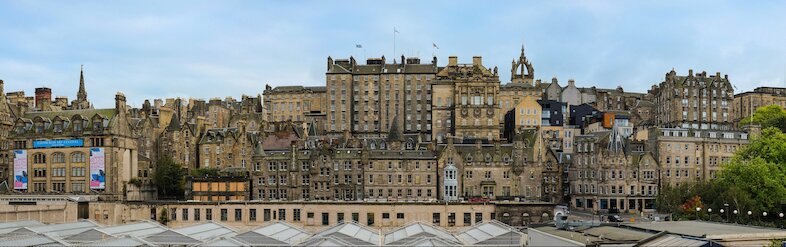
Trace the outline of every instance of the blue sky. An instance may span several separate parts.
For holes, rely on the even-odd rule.
[[[444,65],[449,55],[458,55],[460,61],[469,63],[473,55],[481,55],[487,67],[499,66],[502,83],[509,81],[510,60],[517,58],[522,44],[535,68],[536,78],[548,80],[556,76],[563,86],[572,77],[578,86],[623,87],[627,91],[645,91],[673,68],[681,75],[689,70],[726,73],[740,90],[748,90],[761,85],[785,87],[786,67],[786,1],[509,1],[436,1],[424,3],[420,1],[163,1],[1,1],[0,6],[0,79],[4,80],[6,92],[24,90],[31,96],[35,87],[51,87],[54,94],[74,98],[77,90],[80,64],[84,64],[89,99],[98,107],[113,107],[113,94],[119,90],[126,94],[131,105],[140,106],[144,99],[175,97],[205,98],[261,94],[265,85],[323,85],[327,58],[380,57],[420,56],[430,62],[434,42],[440,47],[436,52],[440,65]],[[393,27],[398,29],[397,54],[393,55]]]

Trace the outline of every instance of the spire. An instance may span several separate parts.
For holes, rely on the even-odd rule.
[[[77,100],[82,101],[87,101],[87,94],[85,89],[85,85],[83,71],[83,64],[80,68],[80,80],[79,89],[77,95]]]

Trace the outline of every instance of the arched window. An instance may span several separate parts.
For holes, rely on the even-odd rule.
[[[60,152],[57,152],[52,154],[52,162],[55,163],[65,163],[65,154],[64,154]]]
[[[86,161],[85,156],[85,154],[81,152],[75,152],[71,154],[71,162],[74,163],[83,163]]]
[[[34,160],[34,164],[41,164],[46,163],[46,155],[42,153],[37,153],[33,155]]]

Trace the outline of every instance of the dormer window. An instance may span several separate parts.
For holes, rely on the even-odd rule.
[[[61,133],[63,130],[63,122],[55,122],[54,127],[54,132],[57,133]]]
[[[42,134],[44,129],[44,126],[43,122],[37,122],[35,125],[35,133],[38,134]]]
[[[93,129],[96,130],[100,130],[104,127],[103,126],[101,119],[97,119],[93,121]]]
[[[83,131],[83,125],[81,120],[77,120],[75,121],[74,122],[74,131],[78,132]]]
[[[484,158],[486,163],[490,163],[492,160],[492,159],[491,155],[487,153],[485,156],[485,158]]]

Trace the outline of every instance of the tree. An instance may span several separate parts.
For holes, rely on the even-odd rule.
[[[175,198],[182,199],[184,196],[184,180],[185,172],[180,164],[178,164],[169,157],[163,157],[157,161],[155,171],[153,175],[153,182],[157,187],[159,196],[162,197]]]
[[[778,105],[770,105],[757,108],[752,117],[747,117],[740,121],[740,125],[746,125],[752,123],[759,124],[763,129],[765,128],[774,127],[779,129],[783,132],[786,132],[786,109],[785,109]]]
[[[759,137],[753,140],[737,154],[738,158],[745,160],[749,160],[757,158],[761,158],[767,162],[778,164],[782,167],[786,166],[786,135],[780,130],[773,127],[765,128]]]

